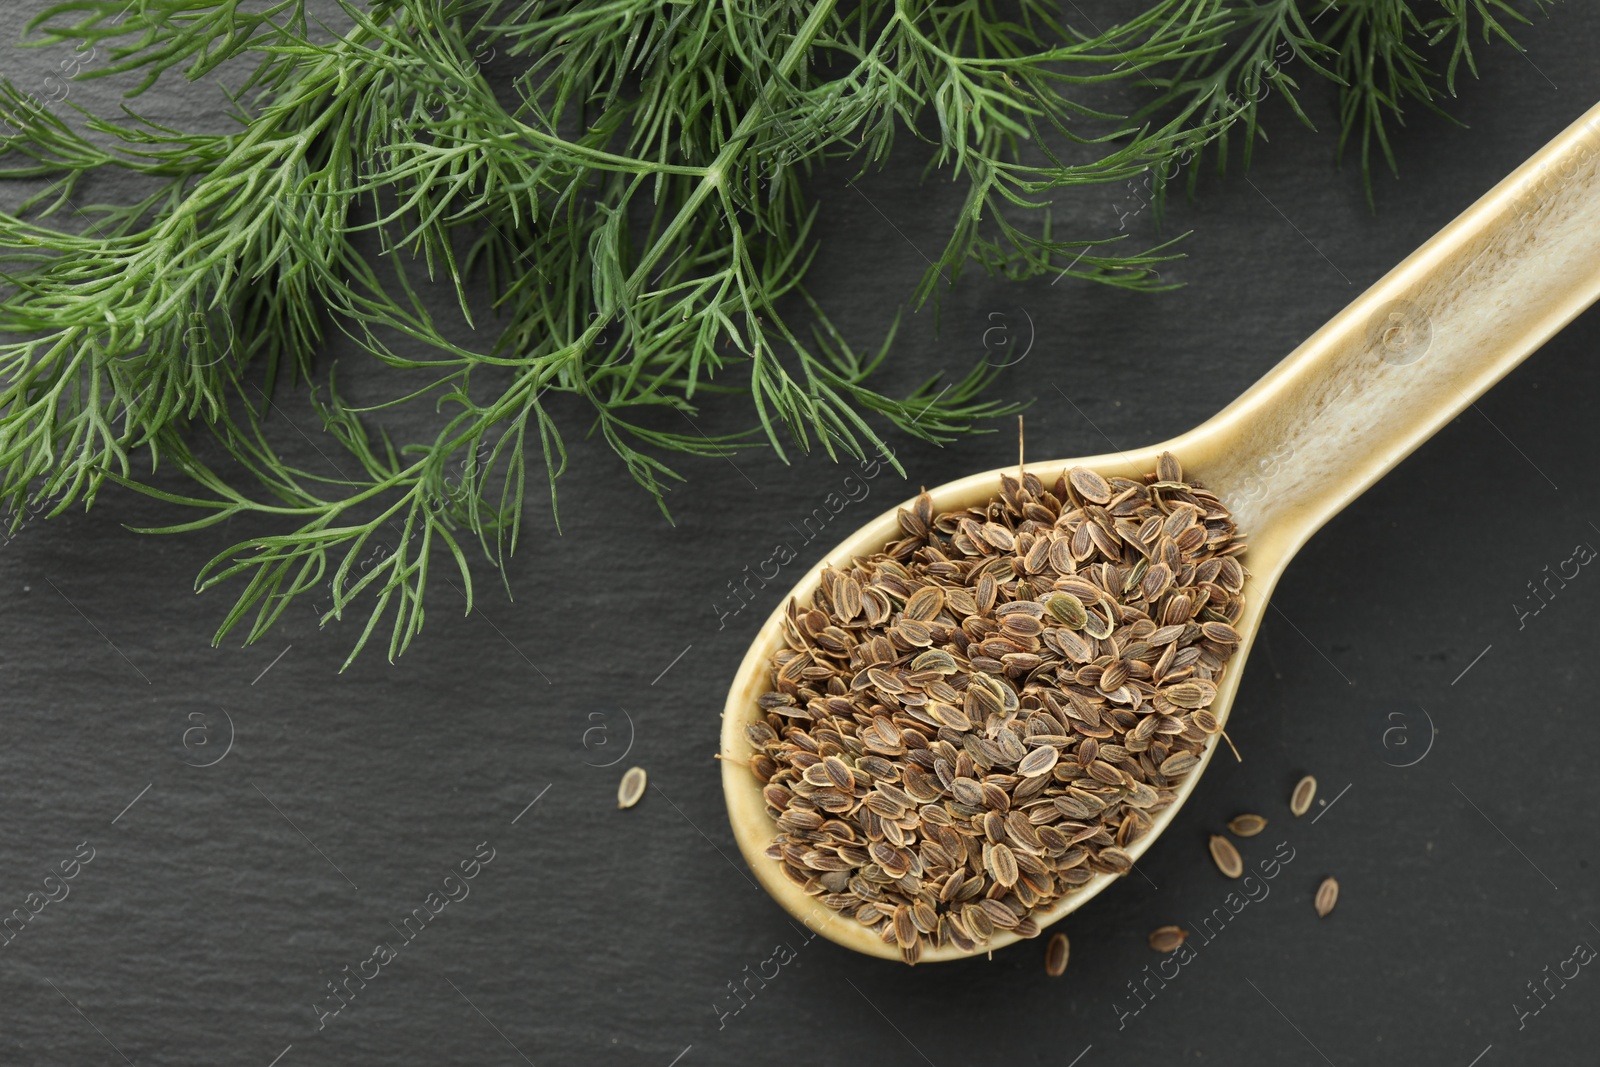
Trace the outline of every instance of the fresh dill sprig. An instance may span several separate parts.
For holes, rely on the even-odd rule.
[[[1373,147],[1377,147],[1392,172],[1399,172],[1386,123],[1402,125],[1404,101],[1413,99],[1429,112],[1450,119],[1438,102],[1456,93],[1456,77],[1463,62],[1475,78],[1478,73],[1471,42],[1475,29],[1485,44],[1496,38],[1520,51],[1521,47],[1507,29],[1506,22],[1527,24],[1530,17],[1507,0],[1439,0],[1435,3],[1407,3],[1402,0],[1369,0],[1363,3],[1338,5],[1324,36],[1337,49],[1338,59],[1334,69],[1342,80],[1340,153],[1353,141],[1358,142],[1369,202],[1372,198],[1371,175]],[[1450,54],[1442,74],[1429,58],[1447,40]],[[1556,0],[1531,0],[1526,6],[1541,13]]]
[[[1506,25],[1530,23],[1529,14],[1546,12],[1556,0],[1526,0],[1519,5],[1511,0],[1218,0],[1215,14],[1226,27],[1228,46],[1198,51],[1152,81],[1163,91],[1139,112],[1144,116],[1181,115],[1197,128],[1220,127],[1215,137],[1194,137],[1177,158],[1158,166],[1152,191],[1159,199],[1172,176],[1187,167],[1191,192],[1206,152],[1214,152],[1218,174],[1226,171],[1232,132],[1240,134],[1242,163],[1248,168],[1255,142],[1267,138],[1259,119],[1260,105],[1273,96],[1281,99],[1305,125],[1315,127],[1300,100],[1303,80],[1314,77],[1337,86],[1340,118],[1339,154],[1356,144],[1369,203],[1373,203],[1372,171],[1374,147],[1395,174],[1399,170],[1390,139],[1390,125],[1403,125],[1406,105],[1413,102],[1431,114],[1450,119],[1439,102],[1456,94],[1456,79],[1462,64],[1477,77],[1473,38],[1501,41],[1521,51]]]
[[[936,173],[965,185],[965,207],[912,299],[932,301],[970,264],[1015,278],[1052,274],[1132,289],[1164,289],[1155,267],[1176,255],[1169,243],[1134,251],[1116,233],[1057,234],[1050,204],[1073,189],[1166,172],[1243,132],[1247,162],[1265,92],[1282,92],[1302,119],[1293,69],[1340,85],[1345,134],[1393,159],[1385,127],[1411,98],[1432,109],[1472,58],[1471,33],[1511,40],[1503,24],[1526,18],[1506,0],[1151,0],[1109,29],[1076,23],[1045,2],[589,0],[381,0],[339,4],[347,28],[332,34],[297,0],[241,8],[237,0],[71,0],[48,7],[30,26],[30,44],[69,44],[98,57],[74,77],[135,76],[134,97],[166,76],[229,78],[239,129],[216,135],[64,108],[0,79],[0,176],[46,182],[15,214],[0,214],[0,282],[0,497],[19,517],[28,504],[89,505],[107,480],[194,511],[196,517],[148,532],[185,532],[240,517],[263,529],[206,564],[198,584],[239,590],[217,632],[258,640],[299,596],[332,588],[324,619],[362,620],[350,659],[382,631],[392,659],[419,633],[434,565],[472,608],[476,554],[500,573],[519,538],[532,454],[554,503],[568,440],[546,399],[564,393],[587,407],[595,431],[664,510],[673,453],[720,457],[745,447],[894,459],[881,428],[941,443],[1017,408],[982,396],[998,371],[986,365],[896,399],[868,384],[890,350],[892,326],[874,352],[851,346],[804,287],[818,205],[805,180],[826,162],[870,172],[909,139]],[[300,388],[341,450],[319,471],[295,468],[274,443],[276,397]],[[387,370],[388,400],[355,408],[318,358],[333,330]],[[136,203],[79,207],[84,178],[103,170],[137,174],[152,190]],[[705,397],[747,396],[749,432],[706,436],[695,423]],[[386,410],[420,403],[439,412],[431,438],[396,444],[383,428]],[[1154,98],[1129,117],[1086,102],[1114,82]],[[180,493],[153,478],[160,459],[194,484]],[[484,67],[520,66],[509,93]],[[455,297],[447,316],[429,298],[438,286]],[[1449,48],[1442,77],[1422,57]]]

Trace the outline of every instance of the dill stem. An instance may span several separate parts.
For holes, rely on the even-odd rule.
[[[763,118],[772,89],[770,81],[708,166],[692,170],[703,178],[687,196],[681,208],[646,251],[624,285],[624,292],[635,292],[681,232],[690,226],[705,200],[720,183],[727,168],[733,163]],[[444,449],[447,455],[466,443],[482,437],[484,429],[500,421],[504,413],[531,405],[538,395],[525,402],[521,399],[540,384],[541,377],[551,368],[544,362],[523,372],[495,405],[473,422],[469,428],[446,442]],[[820,0],[802,24],[775,69],[775,80],[787,77],[803,59],[813,40],[834,8],[838,0]],[[609,323],[616,309],[604,309],[565,351],[550,353],[550,361],[565,363],[586,353]]]
[[[769,81],[713,160],[703,171],[702,181],[688,194],[682,207],[643,256],[629,278],[625,290],[632,293],[649,276],[649,272],[665,253],[680,232],[689,226],[704,201],[721,182],[724,175],[764,117],[772,87]],[[774,80],[786,78],[801,61],[836,4],[836,0],[820,0],[797,31],[787,50],[776,66]],[[598,335],[610,318],[609,313],[597,318],[585,333],[586,342]]]

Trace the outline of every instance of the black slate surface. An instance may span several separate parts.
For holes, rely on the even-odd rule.
[[[599,444],[576,442],[559,535],[538,505],[510,575],[515,601],[489,588],[473,617],[441,585],[417,647],[392,667],[374,654],[337,673],[354,634],[299,607],[259,646],[209,645],[225,594],[193,594],[193,572],[241,528],[168,539],[134,535],[121,526],[171,520],[170,509],[114,491],[93,512],[31,523],[0,547],[0,914],[21,907],[64,860],[76,877],[0,948],[0,1062],[22,1064],[718,1064],[778,1062],[1311,1065],[1593,1063],[1600,975],[1576,961],[1600,940],[1594,815],[1599,581],[1585,570],[1534,616],[1527,586],[1600,537],[1598,314],[1586,314],[1319,533],[1280,584],[1229,726],[1244,763],[1222,756],[1137,874],[1064,921],[1074,946],[1066,977],[1045,978],[1042,939],[978,960],[908,969],[802,938],[747,874],[727,828],[714,753],[726,683],[780,587],[719,621],[725,590],[842,482],[846,471],[814,456],[786,466],[767,454],[687,464],[669,527]],[[1418,115],[1399,140],[1402,180],[1379,176],[1379,212],[1368,212],[1355,168],[1332,166],[1332,141],[1276,119],[1251,173],[1206,180],[1196,203],[1175,205],[1167,232],[1192,229],[1176,292],[1157,296],[966,275],[947,299],[937,335],[928,312],[908,317],[891,379],[900,382],[1032,340],[999,392],[1040,399],[1027,418],[1031,455],[1070,456],[1162,439],[1200,422],[1600,96],[1600,8],[1572,1],[1522,33],[1530,58],[1493,47],[1453,108],[1469,130]],[[905,301],[960,197],[909,157],[852,189],[826,175],[816,292],[852,335],[869,342]],[[1205,858],[1205,836],[1243,809],[1273,820],[1245,858],[1293,857],[1162,986],[1144,935],[1166,922],[1197,929],[1233,888]],[[926,485],[1013,459],[1005,431],[940,450],[897,441],[912,484],[881,474],[825,541]],[[160,86],[140,103],[153,118],[221,118],[212,83]],[[1113,233],[1133,194],[1110,187],[1071,200],[1084,232]],[[407,942],[400,922],[465,863],[471,890]],[[335,1016],[327,983],[363,967],[381,942],[397,951]],[[5,51],[4,72],[22,86],[49,73],[65,50]],[[614,809],[621,769],[644,765],[654,787],[635,810]],[[1289,818],[1288,789],[1306,771],[1323,783],[1313,816]],[[1344,887],[1337,912],[1319,922],[1309,899],[1327,873]],[[107,110],[109,83],[78,81],[71,98]],[[310,432],[297,457],[318,460],[308,414],[287,405],[285,418]],[[1314,89],[1315,117],[1333,126],[1329,97]],[[794,576],[828,545],[805,547]],[[1148,211],[1129,228],[1154,234]]]

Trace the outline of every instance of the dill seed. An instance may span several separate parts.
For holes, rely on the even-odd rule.
[[[903,949],[918,941],[918,932],[913,921],[911,908],[901,905],[895,909],[893,920],[895,939]]]
[[[1267,824],[1267,820],[1259,815],[1247,813],[1237,816],[1228,823],[1228,829],[1236,836],[1243,838],[1253,837],[1262,832]]]
[[[1093,503],[1104,505],[1111,500],[1111,489],[1107,482],[1098,474],[1082,466],[1072,468],[1068,475],[1072,485],[1085,499]]]
[[[1211,835],[1209,843],[1209,851],[1218,869],[1229,878],[1239,878],[1243,873],[1243,861],[1237,850],[1228,839],[1219,835]]]
[[[1302,816],[1308,811],[1315,796],[1317,785],[1316,779],[1308,774],[1298,782],[1291,795],[1290,806],[1292,814],[1297,817]]]
[[[746,734],[775,835],[766,853],[789,880],[832,909],[852,916],[913,963],[935,947],[978,952],[997,935],[1036,937],[1043,913],[1098,875],[1125,875],[1134,866],[1130,849],[1156,823],[1221,728],[1211,710],[1227,661],[1239,645],[1245,546],[1227,509],[1210,490],[1184,481],[1177,459],[1163,455],[1157,470],[1136,481],[1076,468],[1047,483],[1033,473],[1004,477],[986,505],[936,514],[926,492],[899,513],[901,539],[823,573],[810,605],[791,602],[782,615],[783,648],[771,658],[771,690],[760,696]]]
[[[626,771],[621,780],[618,790],[618,809],[626,809],[632,807],[641,799],[647,784],[647,776],[644,769],[636,766]]]
[[[1339,885],[1336,879],[1332,877],[1328,877],[1321,883],[1316,892],[1314,900],[1314,907],[1319,917],[1326,917],[1334,908],[1337,902],[1339,894]]]
[[[1178,950],[1189,936],[1187,931],[1175,925],[1166,925],[1153,930],[1148,936],[1148,945],[1157,952],[1168,953]]]
[[[1050,976],[1055,977],[1063,974],[1068,964],[1070,949],[1069,941],[1066,934],[1057,931],[1050,939],[1047,945],[1045,961],[1046,973]]]

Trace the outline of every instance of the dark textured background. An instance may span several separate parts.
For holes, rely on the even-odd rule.
[[[1064,922],[1074,946],[1066,977],[1046,979],[1041,938],[978,960],[908,969],[800,938],[746,874],[726,824],[715,752],[725,685],[778,588],[719,628],[714,603],[844,477],[817,456],[785,466],[767,454],[687,464],[669,527],[600,445],[576,443],[559,536],[538,506],[510,575],[514,603],[485,582],[484,611],[466,619],[442,584],[418,646],[393,667],[371,653],[340,675],[352,628],[319,629],[305,604],[255,648],[209,645],[227,596],[190,591],[199,563],[247,532],[238,527],[165,540],[122,529],[172,519],[167,508],[111,491],[93,513],[31,523],[0,549],[0,912],[16,908],[81,841],[95,850],[70,887],[0,951],[0,1062],[22,1064],[402,1064],[858,1062],[1076,1064],[1572,1064],[1593,1062],[1600,975],[1586,967],[1536,1015],[1525,985],[1600,938],[1594,814],[1599,580],[1586,571],[1520,629],[1514,604],[1581,541],[1600,545],[1600,421],[1594,417],[1600,315],[1585,315],[1314,538],[1279,587],[1229,726],[1245,762],[1221,756],[1141,871]],[[1307,96],[1325,132],[1313,136],[1269,107],[1273,137],[1248,175],[1205,180],[1197,203],[1175,207],[1167,232],[1192,229],[1175,294],[1135,295],[1066,282],[1011,285],[969,274],[948,298],[937,335],[927,312],[907,319],[893,381],[1033,344],[998,393],[1041,400],[1027,419],[1031,456],[1088,454],[1169,437],[1204,419],[1600,96],[1600,8],[1575,0],[1522,34],[1531,58],[1493,47],[1453,108],[1468,130],[1418,115],[1400,138],[1401,180],[1380,176],[1377,215],[1365,205],[1356,168],[1332,165],[1331,99],[1320,87]],[[853,190],[826,175],[817,296],[863,344],[879,334],[941,240],[960,193],[908,157]],[[1193,926],[1233,888],[1206,859],[1205,836],[1243,809],[1273,820],[1243,851],[1253,861],[1288,841],[1294,861],[1137,1015],[1127,985],[1155,961],[1144,934],[1165,922]],[[314,1007],[343,966],[357,964],[482,841],[495,851],[465,900],[454,903],[319,1032]],[[940,450],[897,441],[913,485],[885,475],[838,519],[840,533],[913,491],[1015,458],[1005,432]],[[218,122],[215,85],[163,85],[140,103],[151,116]],[[1111,186],[1067,201],[1082,233],[1112,233],[1134,194]],[[735,1015],[729,991],[783,944],[798,954]],[[66,50],[4,52],[4,72],[23,87],[47,74]],[[1288,817],[1288,788],[1305,771],[1323,783],[1316,821]],[[654,788],[633,811],[613,806],[621,769],[646,766]],[[284,408],[309,433],[296,458],[339,457],[302,409]],[[1344,887],[1337,912],[1319,922],[1309,898],[1330,872]],[[78,80],[71,99],[107,111],[110,85]],[[1129,228],[1155,233],[1148,211]]]

